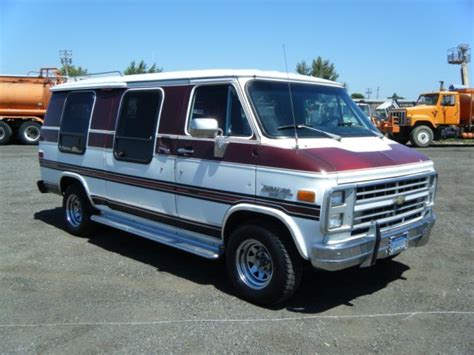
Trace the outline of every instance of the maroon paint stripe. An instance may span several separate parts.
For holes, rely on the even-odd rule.
[[[91,122],[91,129],[108,130],[115,130],[115,122],[118,112],[120,101],[124,90],[120,89],[110,90],[111,91],[97,90],[96,93],[96,100],[93,114]]]
[[[194,86],[189,85],[185,86],[163,87],[165,93],[165,97],[161,114],[159,125],[159,134],[174,134],[179,135],[184,134],[184,129],[186,118],[186,111],[191,91]]]
[[[157,153],[166,154],[177,156],[177,148],[192,148],[194,152],[191,157],[197,159],[201,159],[259,166],[311,172],[338,172],[354,170],[386,167],[420,162],[429,160],[427,157],[413,149],[398,144],[390,145],[390,150],[367,152],[354,152],[339,148],[286,149],[270,146],[261,146],[256,144],[229,142],[223,158],[214,157],[214,141],[209,141],[188,139],[184,138],[160,138],[157,142]]]
[[[218,238],[221,236],[221,228],[217,226],[201,223],[191,221],[177,217],[172,216],[146,209],[98,197],[93,197],[94,203],[101,205],[106,205],[115,210],[131,214],[147,219],[174,226],[180,228],[212,236]]]
[[[91,133],[93,132],[89,133],[88,142],[88,146],[95,147],[104,148],[105,142],[105,134],[97,133]]]
[[[110,149],[113,145],[113,139],[114,135],[112,134],[100,133],[95,132],[91,132],[90,134],[89,132],[89,137],[88,146],[95,147]]]
[[[256,165],[257,161],[258,145],[250,143],[243,143],[229,142],[224,155],[222,158],[215,157],[214,150],[215,143],[212,141],[185,139],[178,139],[174,142],[173,146],[176,150],[172,153],[176,154],[178,148],[191,147],[194,151],[192,158],[209,160],[222,161],[233,163]]]
[[[40,141],[45,142],[50,142],[57,143],[59,138],[59,130],[42,129],[40,135]]]
[[[246,202],[269,207],[277,208],[291,214],[306,218],[312,218],[317,219],[320,214],[320,207],[315,205],[309,205],[305,206],[297,202],[283,201],[256,196],[234,194],[231,192],[212,190],[206,190],[154,180],[149,180],[138,177],[128,176],[106,172],[94,169],[82,168],[40,159],[40,166],[60,170],[71,170],[83,175],[138,187],[145,188],[187,196],[191,198],[202,199],[233,205]]]

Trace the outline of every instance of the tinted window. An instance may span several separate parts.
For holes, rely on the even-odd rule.
[[[66,101],[61,122],[61,128],[59,142],[59,149],[64,152],[70,153],[81,154],[85,151],[87,136],[87,132],[94,102],[95,94],[92,92],[78,92],[69,94]]]
[[[114,152],[117,159],[141,163],[148,163],[151,159],[153,155],[154,139],[159,110],[161,103],[161,92],[157,90],[149,90],[145,91],[130,91],[125,94],[122,102],[115,139]]]
[[[216,85],[214,86],[204,86],[198,87],[195,91],[193,106],[191,112],[191,119],[202,118],[213,118],[218,121],[218,125],[223,131],[225,136],[242,136],[249,137],[252,133],[247,118],[233,86],[229,85]]]

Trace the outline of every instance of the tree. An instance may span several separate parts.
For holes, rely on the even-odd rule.
[[[80,66],[76,67],[73,65],[67,65],[67,71],[66,69],[66,65],[63,65],[60,69],[59,71],[62,76],[76,77],[81,76],[86,76],[88,71]]]
[[[158,73],[164,71],[162,70],[164,69],[156,67],[158,66],[154,62],[152,66],[148,68],[147,64],[142,59],[137,66],[135,61],[132,61],[128,67],[124,70],[124,74],[127,75],[137,74],[150,73]]]
[[[296,71],[303,75],[307,75],[321,78],[335,81],[339,76],[335,69],[335,65],[328,60],[324,60],[319,56],[312,61],[311,67],[308,66],[304,60],[298,63],[297,62]]]
[[[363,99],[366,97],[363,94],[359,93],[352,93],[351,96],[352,99]]]

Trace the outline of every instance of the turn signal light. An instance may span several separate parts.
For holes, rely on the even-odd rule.
[[[308,202],[315,202],[316,196],[315,192],[306,190],[298,190],[297,194],[297,198],[299,201]]]

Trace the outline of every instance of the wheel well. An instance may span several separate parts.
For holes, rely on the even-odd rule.
[[[60,182],[60,190],[61,194],[64,194],[65,190],[70,186],[76,183],[80,185],[83,189],[82,183],[78,179],[71,177],[65,176],[67,177],[63,177]]]
[[[286,231],[283,235],[287,236],[290,241],[294,244],[294,242],[290,232],[287,226],[279,219],[273,216],[262,213],[247,211],[237,211],[230,216],[225,225],[224,230],[224,242],[227,243],[228,238],[232,232],[234,230],[245,223],[252,221],[257,221],[259,225],[264,225],[271,228],[274,228],[280,231]]]
[[[427,126],[433,130],[434,132],[436,129],[432,123],[433,122],[427,121],[416,121],[415,125],[412,127],[415,128],[419,126]]]

